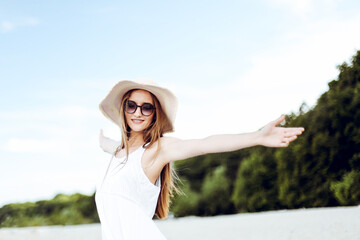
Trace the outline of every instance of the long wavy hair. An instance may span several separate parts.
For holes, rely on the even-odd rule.
[[[163,167],[161,174],[161,188],[159,196],[155,213],[158,218],[162,219],[166,218],[168,214],[171,201],[170,197],[172,197],[174,191],[179,192],[175,185],[174,181],[177,177],[175,170],[171,167],[170,162]],[[155,108],[155,113],[152,121],[150,125],[144,131],[143,139],[145,143],[143,147],[146,148],[150,148],[153,144],[157,142],[157,148],[155,156],[155,159],[160,150],[160,138],[163,136],[165,127],[167,127],[170,121],[164,112],[157,98],[150,92]],[[121,133],[121,144],[116,150],[114,154],[116,155],[121,149],[125,149],[126,155],[125,162],[129,154],[129,147],[128,142],[130,135],[131,130],[129,126],[126,121],[124,109],[124,106],[126,102],[130,97],[131,94],[135,89],[129,91],[124,95],[119,107],[120,111],[120,124],[119,122]]]

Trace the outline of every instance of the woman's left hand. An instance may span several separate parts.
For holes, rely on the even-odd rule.
[[[302,134],[305,129],[302,127],[291,128],[281,127],[277,127],[280,123],[284,121],[285,117],[283,114],[281,117],[276,120],[269,123],[266,126],[259,130],[259,139],[260,145],[262,145],[268,147],[286,147],[288,146],[290,142],[294,141],[297,137],[297,136]]]

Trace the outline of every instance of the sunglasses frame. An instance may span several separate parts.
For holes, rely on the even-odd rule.
[[[134,101],[130,100],[126,100],[125,102],[124,111],[130,114],[134,114],[140,106],[140,111],[143,116],[149,116],[154,113],[155,109],[156,109],[154,105],[150,103],[144,103],[141,105],[136,105],[138,104]],[[148,104],[152,106],[151,113],[149,115],[145,115],[143,112],[143,106],[146,104]],[[136,107],[134,111],[130,112],[126,110],[129,102],[132,102]]]

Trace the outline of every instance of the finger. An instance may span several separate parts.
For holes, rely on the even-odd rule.
[[[280,117],[273,122],[274,126],[276,126],[282,123],[285,119],[285,115],[281,115]]]
[[[282,142],[277,146],[282,147],[287,147],[289,144],[289,142]]]
[[[297,138],[296,134],[295,136],[289,137],[287,141],[290,142],[295,141],[293,140],[297,139]]]
[[[303,132],[306,130],[302,127],[295,127],[293,128],[285,128],[288,130],[302,133]]]
[[[281,141],[280,146],[283,147],[287,147],[290,143],[291,142],[297,139],[297,136],[293,136],[289,138],[285,138]]]
[[[304,128],[302,127],[286,127],[283,129],[287,130],[292,131],[304,131]]]
[[[287,137],[291,137],[295,135],[301,135],[303,131],[302,129],[298,128],[286,128],[284,131],[284,136]]]

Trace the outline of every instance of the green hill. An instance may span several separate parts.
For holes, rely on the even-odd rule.
[[[40,201],[33,203],[30,202],[9,204],[0,208],[0,227],[20,227],[31,226],[54,225],[68,225],[90,223],[99,222],[94,201],[94,195],[88,196],[76,193],[70,196],[61,194],[56,195],[53,199]]]

